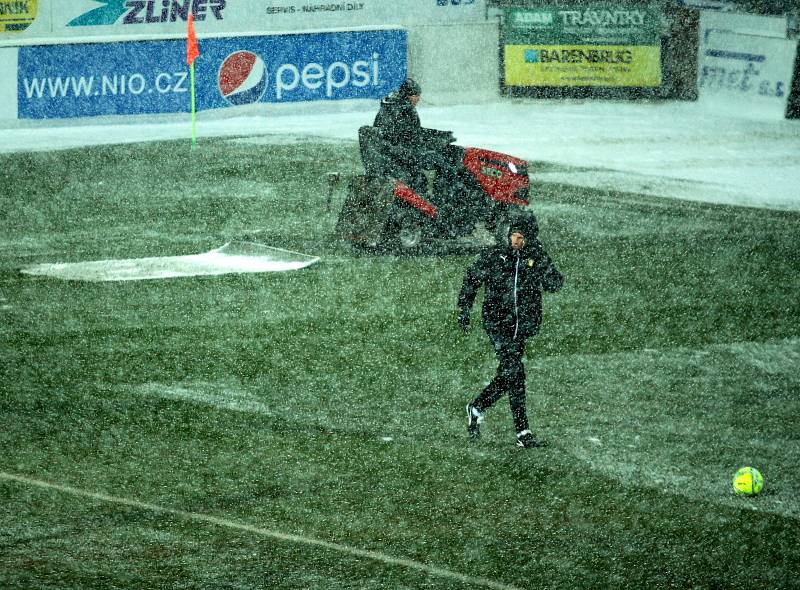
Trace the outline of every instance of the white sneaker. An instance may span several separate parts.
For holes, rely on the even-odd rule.
[[[524,448],[534,448],[543,447],[547,445],[547,441],[543,440],[537,440],[533,434],[530,430],[525,430],[517,434],[517,446]]]
[[[468,418],[468,432],[470,440],[475,441],[480,439],[480,429],[479,425],[483,422],[483,414],[474,407],[472,403],[469,403],[466,407]]]

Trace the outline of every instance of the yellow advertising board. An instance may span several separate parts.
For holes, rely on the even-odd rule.
[[[10,33],[24,31],[35,19],[37,15],[38,5],[38,0],[0,0],[0,33]]]
[[[504,45],[505,86],[576,87],[603,86],[608,87],[657,87],[661,85],[660,46],[610,45]]]

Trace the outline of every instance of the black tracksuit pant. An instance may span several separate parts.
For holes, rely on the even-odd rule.
[[[473,402],[473,406],[480,412],[484,412],[496,403],[504,394],[508,394],[510,406],[516,432],[519,433],[529,428],[526,410],[525,371],[523,361],[526,340],[522,338],[516,338],[490,333],[489,337],[492,342],[498,362],[498,368],[495,376]]]

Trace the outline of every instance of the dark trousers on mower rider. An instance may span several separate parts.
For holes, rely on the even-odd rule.
[[[454,140],[452,132],[423,128],[416,107],[422,92],[419,84],[410,78],[405,80],[398,90],[383,98],[373,124],[378,133],[386,156],[391,159],[399,173],[400,179],[421,196],[431,200],[436,207],[442,210],[440,218],[449,224],[443,230],[451,232],[455,235],[467,233],[476,218],[476,209],[486,205],[467,201],[472,193],[464,185],[458,175],[460,154],[449,146]],[[441,184],[448,188],[439,194],[438,199],[432,199],[427,188],[428,179],[424,172],[429,170],[435,172]]]

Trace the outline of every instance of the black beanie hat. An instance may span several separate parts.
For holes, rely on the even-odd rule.
[[[529,241],[533,241],[538,235],[539,229],[538,221],[534,214],[522,211],[516,214],[510,219],[508,235],[510,237],[512,233],[519,232]]]
[[[398,91],[399,96],[403,97],[416,96],[421,94],[421,88],[419,84],[411,78],[407,78],[401,85]]]

